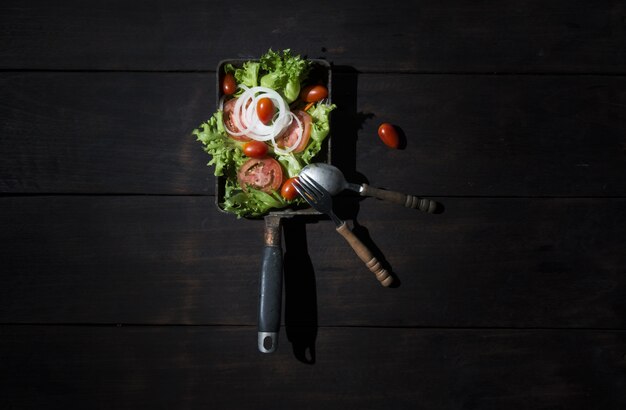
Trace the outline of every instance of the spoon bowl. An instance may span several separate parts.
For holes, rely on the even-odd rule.
[[[344,190],[350,187],[351,184],[347,182],[343,174],[339,169],[332,165],[323,163],[311,163],[303,168],[300,174],[305,175],[318,183],[332,195],[335,195]]]

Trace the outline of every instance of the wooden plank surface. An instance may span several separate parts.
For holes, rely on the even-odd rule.
[[[617,409],[626,406],[624,387],[626,380],[624,351],[626,340],[625,332],[472,330],[382,329],[320,328],[315,344],[315,366],[301,363],[294,357],[285,333],[280,334],[284,347],[274,356],[260,356],[246,340],[255,329],[247,327],[143,327],[2,326],[0,330],[0,358],[4,368],[0,392],[0,404],[4,408],[68,408],[165,409],[177,408],[248,409],[268,408],[339,409],[383,408],[454,409],[476,408],[485,409],[543,409],[550,408],[587,409],[592,408]]]
[[[191,131],[209,117],[214,107],[214,76],[199,74],[151,74],[105,73],[88,74],[68,73],[18,73],[1,74],[0,86],[6,99],[0,108],[2,148],[0,170],[2,191],[16,193],[172,193],[205,193],[213,190],[212,171],[205,166],[209,158],[191,136]]]
[[[0,408],[328,409],[399,408],[450,409],[621,409],[626,407],[626,301],[625,207],[626,143],[626,5],[621,0],[496,2],[492,1],[291,2],[280,0],[269,7],[256,1],[221,3],[192,0],[166,1],[7,0],[0,4],[0,358]],[[272,356],[256,352],[256,319],[263,222],[239,220],[215,211],[212,170],[204,165],[209,159],[188,133],[214,111],[214,71],[220,59],[258,56],[272,46],[334,63],[333,158],[351,180],[432,197],[445,205],[443,214],[429,215],[347,195],[336,201],[339,216],[355,220],[355,231],[396,276],[399,287],[382,289],[326,219],[285,221],[285,298],[280,350]],[[376,127],[387,120],[400,127],[405,141],[401,150],[388,150],[376,137]]]
[[[0,69],[107,70],[214,70],[220,59],[238,57],[257,57],[271,47],[276,49],[291,48],[310,57],[322,57],[363,71],[476,72],[602,72],[623,73],[626,68],[624,25],[624,3],[618,0],[586,1],[582,0],[528,1],[517,4],[495,1],[470,2],[457,0],[444,3],[434,0],[411,2],[395,0],[385,2],[341,1],[296,2],[280,0],[267,7],[250,0],[226,4],[191,0],[130,2],[119,0],[91,4],[76,0],[67,0],[51,3],[44,0],[4,0],[0,13]]]
[[[359,133],[347,127],[336,131],[334,143],[348,137],[337,158],[345,160],[341,167],[348,173],[354,170],[354,179],[365,178],[373,185],[429,196],[457,195],[474,196],[624,196],[626,184],[621,179],[626,173],[626,115],[623,108],[626,103],[626,83],[623,77],[586,76],[475,76],[388,75],[384,76],[358,76],[358,100],[353,110],[347,98],[348,112],[357,112],[356,118],[366,118]],[[380,142],[376,134],[378,125],[389,121],[402,129],[407,144],[403,150],[390,150]],[[339,114],[334,118],[337,124],[349,124],[350,115],[343,117]]]
[[[285,221],[285,295],[284,322],[291,325],[367,326],[621,328],[625,325],[626,263],[625,244],[626,199],[488,199],[440,198],[447,208],[443,214],[430,215],[369,199],[358,204],[347,200],[337,211],[345,218],[358,211],[356,232],[389,265],[401,283],[395,290],[382,288],[328,221]],[[0,242],[7,244],[0,252],[4,272],[0,279],[0,323],[78,323],[226,324],[255,325],[264,222],[241,220],[216,212],[211,197],[97,196],[32,196],[0,199]]]
[[[626,183],[626,118],[623,107],[626,103],[626,79],[613,76],[498,76],[394,75],[345,73],[334,76],[335,102],[340,106],[333,116],[334,160],[352,180],[369,180],[371,184],[431,196],[457,195],[480,196],[624,196]],[[209,159],[190,132],[213,113],[214,107],[214,74],[138,73],[1,73],[0,86],[6,101],[0,106],[0,136],[3,146],[0,156],[0,191],[7,193],[99,193],[213,194],[212,169],[205,166]],[[402,150],[389,150],[376,136],[377,125],[386,121],[396,124],[405,133],[406,147]]]

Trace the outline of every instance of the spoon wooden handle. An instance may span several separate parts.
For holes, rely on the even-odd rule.
[[[387,287],[393,282],[393,278],[366,246],[361,242],[347,226],[346,222],[343,223],[335,229],[343,236],[366,266],[369,270],[375,274],[377,279],[383,286]]]
[[[384,200],[404,206],[408,208],[412,208],[429,213],[433,213],[437,207],[437,202],[432,200],[398,192],[385,190],[372,187],[366,184],[362,184],[362,188],[361,195],[373,197]]]

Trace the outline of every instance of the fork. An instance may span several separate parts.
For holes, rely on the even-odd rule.
[[[356,236],[348,227],[346,222],[337,217],[332,208],[333,204],[332,198],[329,192],[313,179],[302,174],[294,183],[293,185],[297,192],[315,209],[328,215],[336,225],[337,232],[342,235],[353,249],[357,255],[365,264],[368,269],[375,274],[377,279],[383,286],[387,287],[393,282],[393,278],[372,253]]]

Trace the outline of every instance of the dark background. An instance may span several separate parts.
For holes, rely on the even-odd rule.
[[[623,1],[282,1],[273,2],[4,0],[0,9],[0,408],[166,409],[336,409],[389,408],[460,409],[623,409],[626,405],[626,7]],[[222,58],[256,58],[272,46],[334,63],[333,99],[339,106],[333,117],[334,160],[351,179],[432,198],[445,205],[443,214],[429,215],[371,199],[343,198],[338,211],[355,222],[355,231],[398,276],[400,287],[383,289],[344,242],[329,220],[296,220],[285,223],[285,302],[279,352],[265,356],[256,351],[257,296],[264,222],[238,219],[215,210],[213,169],[191,131],[215,111],[215,67]],[[375,135],[378,124],[389,121],[401,127],[407,144],[402,150],[387,149]]]

